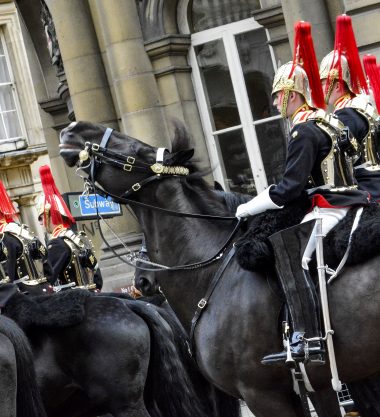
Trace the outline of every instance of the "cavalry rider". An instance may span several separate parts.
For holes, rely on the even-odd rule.
[[[358,190],[353,175],[353,171],[347,163],[347,153],[351,152],[354,145],[349,141],[346,150],[339,148],[337,138],[342,132],[342,125],[333,115],[327,115],[323,109],[324,105],[323,91],[320,83],[318,69],[311,33],[311,25],[307,22],[297,22],[295,26],[295,44],[293,61],[281,66],[275,74],[273,85],[274,104],[291,126],[285,170],[281,181],[276,185],[272,185],[248,202],[237,207],[236,217],[241,218],[258,214],[270,209],[280,209],[300,196],[306,190],[309,196],[313,210],[305,216],[302,222],[322,218],[322,231],[325,236],[347,213],[350,207],[368,204],[369,196],[367,192]],[[285,295],[293,326],[293,333],[290,340],[290,351],[294,359],[303,360],[306,355],[322,357],[323,348],[321,340],[309,342],[307,348],[305,339],[322,336],[318,318],[318,299],[315,287],[308,270],[308,263],[316,246],[315,226],[301,261],[294,252],[295,248],[286,241],[279,247],[274,246],[277,271]],[[263,364],[286,360],[287,350],[264,357]]]
[[[19,223],[17,214],[1,180],[0,183],[0,232],[2,236],[3,249],[1,259],[1,266],[2,272],[6,275],[2,282],[7,282],[22,283],[34,286],[46,282],[45,276],[49,271],[49,267],[47,263],[47,251],[44,245],[40,241],[29,229],[27,225]]]
[[[83,288],[91,290],[100,290],[103,282],[96,258],[94,254],[92,244],[84,232],[76,232],[71,229],[75,223],[75,221],[57,188],[48,165],[40,167],[39,171],[44,194],[40,196],[37,207],[39,221],[50,235],[50,239],[48,243],[48,261],[52,271],[48,279],[56,291],[61,289],[70,288]]]
[[[355,176],[360,188],[369,192],[374,200],[380,201],[380,155],[376,152],[380,138],[377,131],[378,121],[377,123],[378,114],[376,109],[372,104],[368,94],[368,89],[364,73],[362,68],[350,17],[346,15],[337,16],[336,27],[336,32],[334,50],[324,57],[320,66],[320,76],[325,96],[325,102],[334,107],[334,113],[343,124],[347,126],[360,145],[360,156],[355,163]]]
[[[8,195],[5,190],[3,185],[0,180],[0,227],[3,227],[3,225],[13,221],[13,217],[16,216],[16,213],[12,203],[10,200]],[[17,286],[13,282],[9,282],[9,279],[6,279],[4,270],[0,277],[1,278],[0,285],[0,315],[3,308],[4,308],[8,301],[18,290]],[[3,242],[4,234],[5,233],[1,232],[2,245],[1,250],[2,257],[7,255],[7,251]],[[3,198],[4,195],[8,198]]]

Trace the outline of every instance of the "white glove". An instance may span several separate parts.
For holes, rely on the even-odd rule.
[[[251,200],[244,204],[239,205],[236,212],[235,216],[238,218],[243,218],[261,213],[269,209],[280,209],[284,206],[279,206],[274,203],[269,196],[269,192],[272,186],[271,185]]]

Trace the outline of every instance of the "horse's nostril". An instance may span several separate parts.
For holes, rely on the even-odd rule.
[[[141,277],[139,280],[139,286],[143,289],[148,289],[149,287],[149,281],[145,278]]]

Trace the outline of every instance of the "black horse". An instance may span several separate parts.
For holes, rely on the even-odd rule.
[[[283,300],[274,294],[268,283],[266,274],[244,271],[234,259],[226,269],[195,331],[196,353],[200,369],[207,378],[228,393],[245,400],[249,407],[257,417],[270,417],[277,415],[292,417],[300,412],[295,404],[291,378],[288,370],[281,366],[268,367],[261,364],[262,357],[281,348],[282,343],[278,330],[278,316]],[[180,212],[203,213],[225,216],[230,214],[224,200],[212,192],[189,161],[193,153],[181,139],[186,139],[184,130],[177,128],[178,139],[171,152],[165,153],[165,165],[185,166],[192,172],[190,176],[176,175],[162,175],[154,181],[146,182],[146,178],[154,176],[157,149],[113,130],[106,149],[115,152],[96,166],[95,179],[108,191],[121,197],[129,189],[136,201]],[[380,337],[375,330],[380,326],[380,285],[379,276],[380,257],[378,256],[360,265],[346,267],[340,278],[334,281],[329,292],[336,356],[341,380],[348,382],[358,380],[379,371]],[[210,219],[205,220],[175,217],[143,207],[132,206],[145,235],[149,236],[148,251],[154,262],[170,265],[186,264],[203,261],[224,244],[234,224]],[[204,296],[218,265],[214,264],[199,270],[165,271],[158,273],[158,280],[175,312],[188,331],[199,300]],[[100,144],[107,127],[84,122],[73,123],[61,132],[61,155],[70,167],[78,163],[78,153],[86,147],[86,142]],[[328,366],[307,368],[313,387],[320,393],[325,388],[330,394],[331,401],[336,401],[330,391],[330,374]],[[121,165],[129,165],[128,170],[120,171]],[[340,416],[337,409],[328,416]]]
[[[27,339],[22,330],[18,327],[16,323],[4,316],[0,314],[0,417],[42,417],[46,416],[38,388],[33,363],[33,355]]]
[[[95,417],[109,412],[113,417],[197,417],[216,416],[213,403],[206,396],[200,399],[195,393],[188,365],[183,364],[183,355],[179,347],[183,340],[153,306],[146,303],[104,295],[98,296],[83,290],[77,290],[55,295],[32,298],[18,293],[10,300],[4,311],[24,328],[31,342],[39,385],[48,417]],[[208,387],[205,381],[204,390]]]

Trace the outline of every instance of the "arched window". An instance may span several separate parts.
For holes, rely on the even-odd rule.
[[[263,190],[269,184],[277,182],[282,175],[286,151],[286,143],[283,123],[277,111],[272,105],[271,90],[275,66],[274,56],[267,41],[267,32],[252,18],[248,17],[255,8],[260,8],[257,0],[249,0],[245,2],[231,0],[195,0],[187,5],[187,24],[188,30],[192,31],[189,58],[192,69],[193,81],[210,157],[214,170],[215,180],[222,184],[228,190],[255,194]]]

